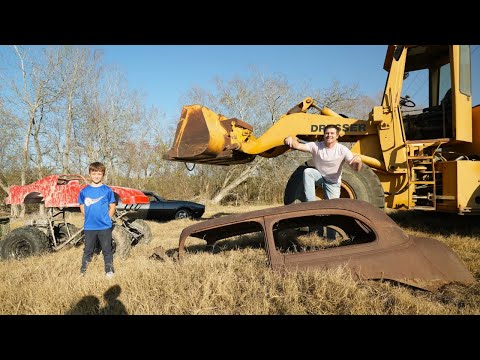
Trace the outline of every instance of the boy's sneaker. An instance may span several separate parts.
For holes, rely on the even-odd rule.
[[[109,279],[114,277],[114,272],[110,271],[106,273],[106,277],[109,278]]]

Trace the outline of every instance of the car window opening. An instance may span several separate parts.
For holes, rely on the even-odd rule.
[[[316,215],[291,218],[281,220],[274,224],[273,229],[275,247],[278,252],[283,253],[297,253],[323,250],[345,246],[349,246],[373,242],[376,238],[375,233],[364,223],[359,220],[348,216],[338,215]]]
[[[219,229],[215,229],[215,231],[209,230],[191,234],[186,240],[186,246],[185,250],[188,252],[209,251],[213,251],[215,253],[223,251],[234,250],[248,248],[265,248],[265,236],[262,225],[252,220],[247,222],[237,223],[229,225],[223,226]]]

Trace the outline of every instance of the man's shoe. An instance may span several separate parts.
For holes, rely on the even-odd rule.
[[[110,271],[106,273],[106,277],[109,278],[109,279],[114,277],[114,272]]]

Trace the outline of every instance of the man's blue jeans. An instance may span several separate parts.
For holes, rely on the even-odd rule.
[[[306,168],[303,174],[303,178],[306,200],[308,202],[317,200],[315,192],[316,186],[320,186],[323,190],[324,198],[327,199],[340,198],[341,187],[339,183],[333,183],[329,182],[325,179],[323,177],[317,169],[313,168]],[[333,229],[327,228],[327,238],[334,241],[336,232]]]

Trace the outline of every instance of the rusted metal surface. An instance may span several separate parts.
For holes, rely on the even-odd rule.
[[[209,220],[189,226],[182,231],[179,241],[179,259],[185,255],[185,241],[189,236],[205,240],[210,246],[219,240],[260,230],[264,233],[265,250],[272,268],[280,270],[290,268],[304,269],[313,268],[325,269],[345,265],[359,279],[385,279],[395,281],[426,290],[433,291],[446,284],[455,282],[467,285],[472,284],[475,280],[458,256],[446,245],[433,238],[409,236],[391,219],[383,211],[364,201],[348,199],[334,199],[326,201],[319,201],[282,206]],[[274,233],[279,231],[279,224],[294,223],[298,227],[303,226],[297,219],[315,219],[318,225],[329,225],[334,228],[342,229],[341,233],[350,238],[350,245],[296,253],[281,253],[276,246]]]
[[[6,204],[16,205],[34,203],[44,203],[46,208],[55,207],[79,207],[78,201],[78,197],[80,190],[87,186],[88,182],[82,175],[72,174],[64,174],[62,175],[50,175],[31,184],[23,186],[19,185],[14,185],[10,187],[10,192],[5,201]],[[109,186],[119,197],[122,203],[127,204],[149,204],[148,198],[142,191],[125,187],[113,186]]]
[[[242,138],[246,138],[252,133],[253,129],[250,125],[243,121],[235,118],[229,119],[222,115],[217,114],[205,107],[198,105],[183,106],[180,119],[177,126],[174,142],[172,148],[166,153],[165,160],[222,165],[230,165],[250,162],[256,157],[242,152],[235,151],[238,147],[238,143]],[[237,142],[231,143],[234,138]]]
[[[165,249],[161,246],[159,246],[155,248],[153,253],[152,256],[154,258],[162,260],[166,260],[167,256]]]

